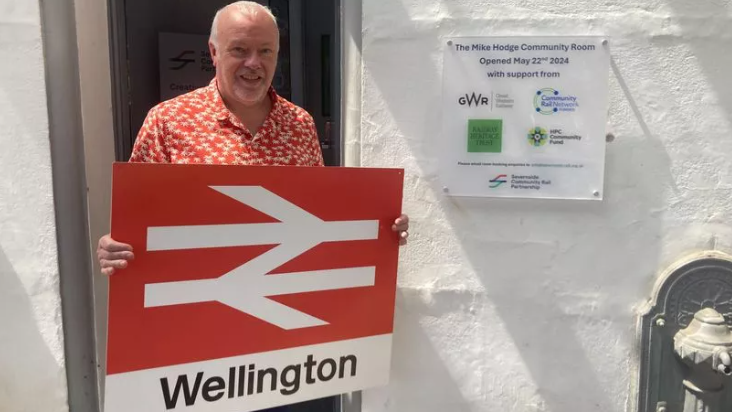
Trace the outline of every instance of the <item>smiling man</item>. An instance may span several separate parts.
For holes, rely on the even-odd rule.
[[[209,85],[161,103],[150,110],[135,142],[130,162],[203,164],[323,166],[323,159],[313,118],[303,109],[277,95],[271,84],[276,69],[279,46],[279,32],[275,18],[269,9],[255,2],[241,1],[229,5],[219,10],[213,20],[209,42],[209,47],[216,70],[216,75]],[[102,271],[106,276],[126,267],[128,260],[135,258],[131,247],[106,235],[99,240],[97,254]],[[395,220],[392,229],[399,234],[400,244],[405,244],[408,234],[408,216],[402,215]]]

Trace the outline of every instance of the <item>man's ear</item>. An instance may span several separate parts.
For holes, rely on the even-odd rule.
[[[218,58],[216,46],[210,41],[208,43],[210,53],[214,67],[216,67]]]

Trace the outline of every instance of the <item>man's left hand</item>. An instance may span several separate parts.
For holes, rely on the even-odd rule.
[[[409,218],[406,214],[402,214],[399,218],[396,219],[393,226],[392,225],[392,230],[399,233],[399,241],[400,245],[404,245],[407,243],[407,239],[409,235],[408,231],[409,227]]]

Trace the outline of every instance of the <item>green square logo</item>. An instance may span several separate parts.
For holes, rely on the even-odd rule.
[[[477,152],[500,153],[502,149],[502,119],[468,119],[468,152]]]

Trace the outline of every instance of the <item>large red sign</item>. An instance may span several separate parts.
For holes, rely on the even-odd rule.
[[[251,410],[359,389],[383,382],[388,374],[398,255],[398,236],[390,228],[401,210],[403,171],[390,169],[176,165],[119,163],[113,166],[112,238],[132,245],[136,258],[110,278],[106,410],[203,410]]]

